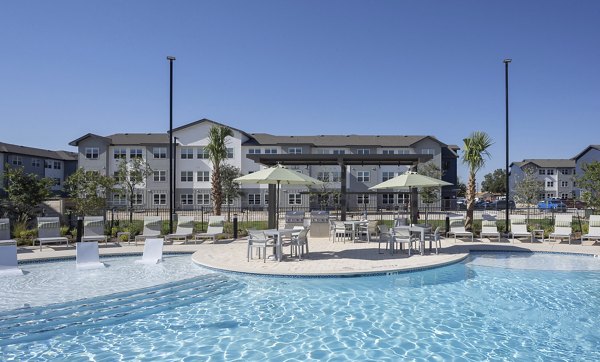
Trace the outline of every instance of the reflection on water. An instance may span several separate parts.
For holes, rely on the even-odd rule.
[[[476,277],[476,272],[464,263],[460,263],[450,267],[438,268],[416,273],[401,274],[395,279],[394,284],[399,287],[416,287],[416,288],[424,286],[462,282]]]
[[[512,269],[531,270],[562,271],[600,271],[600,258],[593,257],[592,255],[586,255],[551,253],[527,252],[472,252],[468,261],[467,265]]]

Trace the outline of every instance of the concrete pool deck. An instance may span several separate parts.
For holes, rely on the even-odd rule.
[[[216,243],[206,242],[195,244],[165,244],[164,253],[193,253],[192,260],[199,265],[216,270],[253,274],[284,276],[342,276],[402,272],[432,268],[458,262],[467,257],[470,251],[528,251],[589,254],[594,255],[600,254],[600,245],[589,246],[585,245],[551,242],[521,242],[517,240],[513,243],[504,238],[501,242],[491,242],[486,238],[471,242],[466,242],[449,238],[442,239],[442,247],[439,254],[431,253],[427,248],[424,256],[414,252],[409,258],[407,252],[390,254],[384,250],[379,255],[377,242],[333,242],[325,238],[310,238],[310,253],[308,258],[304,258],[300,261],[287,255],[281,262],[270,260],[264,261],[256,257],[248,262],[246,256],[248,241],[244,238],[235,240],[220,240]],[[75,256],[75,248],[71,243],[68,248],[64,245],[46,245],[40,252],[39,247],[18,247],[18,261],[46,260],[61,258],[71,258]],[[99,248],[101,256],[132,254],[140,254],[143,250],[143,242],[136,245],[102,243]],[[289,248],[284,248],[284,253],[289,253]]]

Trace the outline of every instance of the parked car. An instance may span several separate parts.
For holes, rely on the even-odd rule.
[[[587,205],[585,202],[578,200],[568,199],[566,200],[562,200],[563,202],[567,207],[568,208],[585,209]]]
[[[484,200],[480,200],[475,203],[474,208],[480,210],[484,210],[492,208],[493,204],[491,202]]]
[[[458,210],[466,210],[466,199],[464,198],[460,198],[456,200],[456,206]]]
[[[492,203],[491,207],[492,209],[501,210],[505,210],[507,206],[506,205],[506,200],[498,200],[493,203]],[[509,200],[509,206],[510,210],[514,210],[516,207],[516,205],[514,201],[513,200]]]
[[[544,211],[552,211],[565,212],[567,209],[567,205],[564,203],[559,199],[548,199],[546,200],[540,201],[538,204],[538,209]]]

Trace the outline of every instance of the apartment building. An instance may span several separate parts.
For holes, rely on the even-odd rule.
[[[254,172],[264,167],[246,156],[259,155],[309,155],[314,154],[351,155],[425,155],[444,172],[443,180],[456,184],[457,146],[449,146],[431,136],[318,135],[314,136],[279,136],[262,133],[250,133],[227,126],[233,131],[233,137],[227,137],[228,153],[227,163],[239,168],[242,174]],[[69,143],[78,148],[79,167],[100,172],[105,175],[115,175],[120,161],[138,157],[147,161],[154,173],[138,191],[134,201],[140,208],[169,206],[169,134],[132,134],[126,133],[107,136],[88,134]],[[176,177],[175,205],[177,209],[194,209],[211,206],[210,183],[212,167],[204,148],[209,143],[208,134],[212,126],[226,126],[205,118],[174,129],[173,134],[176,146],[174,173]],[[364,206],[390,208],[404,203],[407,196],[403,193],[378,194],[368,191],[369,187],[406,171],[409,166],[365,164],[346,166],[348,198],[348,208]],[[289,167],[326,182],[323,191],[333,191],[341,189],[340,166],[324,165],[295,165]],[[324,202],[316,196],[309,194],[307,187],[284,185],[281,192],[280,207],[313,207]],[[234,207],[263,208],[268,204],[268,189],[266,185],[242,185],[242,197],[231,201]],[[110,202],[114,206],[126,205],[128,201],[115,194]],[[447,187],[442,190],[442,198],[453,198],[454,187]],[[328,203],[336,204],[334,191]]]
[[[583,174],[583,165],[594,162],[600,162],[600,145],[590,145],[581,152],[572,158],[575,162],[575,173],[579,176]],[[580,197],[581,191],[575,183],[574,192],[575,197]]]
[[[3,178],[7,167],[22,167],[27,174],[34,174],[42,178],[52,178],[55,182],[51,189],[54,192],[59,193],[63,191],[63,181],[77,169],[77,153],[65,151],[53,151],[5,143],[0,142],[0,179],[6,187],[6,180]]]
[[[576,170],[576,162],[572,159],[526,159],[520,162],[515,162],[511,163],[510,167],[509,186],[512,193],[516,184],[520,180],[522,180],[525,175],[526,170],[530,170],[536,175],[537,179],[543,183],[543,191],[539,196],[539,200],[554,198],[569,199],[573,197],[575,186],[574,186]]]

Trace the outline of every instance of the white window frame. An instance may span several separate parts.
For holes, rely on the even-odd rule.
[[[99,147],[86,147],[84,150],[84,154],[86,159],[95,160],[99,159]]]
[[[367,194],[357,194],[357,204],[362,205],[369,204],[369,195]]]
[[[133,196],[133,204],[139,206],[144,204],[143,198],[143,194],[141,193],[134,193]]]
[[[302,203],[301,193],[289,193],[288,196],[288,205],[301,205]]]
[[[561,181],[561,187],[569,187],[568,182],[569,181]]]
[[[194,180],[194,172],[192,171],[180,171],[180,182],[193,182]]]
[[[424,148],[420,150],[421,154],[434,155],[435,155],[435,149],[431,148]]]
[[[181,194],[180,197],[180,204],[183,205],[193,205],[194,203],[194,198],[193,194]]]
[[[167,147],[153,147],[153,158],[156,159],[166,159],[167,157]]]
[[[393,155],[395,154],[395,150],[391,149],[383,149],[382,152],[383,155]]]
[[[554,181],[546,181],[546,187],[554,187]]]
[[[132,159],[136,158],[143,159],[143,149],[139,148],[133,148],[129,150],[129,158]]]
[[[227,158],[230,159],[234,158],[234,148],[229,148],[225,149],[227,150]]]
[[[153,205],[157,206],[166,205],[167,197],[166,193],[159,192],[153,194]]]
[[[361,155],[369,155],[370,153],[370,149],[357,149],[356,152],[356,154]]]
[[[334,149],[333,151],[332,149],[332,154],[337,155],[342,155],[346,153],[347,152],[343,149]]]
[[[276,154],[278,153],[276,148],[265,148],[264,150],[264,154]]]
[[[303,151],[301,147],[289,147],[288,150],[288,154],[300,154],[304,153],[301,151]]]
[[[248,149],[248,154],[261,154],[261,149],[259,148],[252,148]]]
[[[210,180],[210,171],[197,171],[197,182],[209,182]]]
[[[33,158],[31,161],[31,166],[34,167],[41,167],[41,160],[37,158]]]
[[[166,170],[153,170],[153,178],[154,182],[166,182]]]
[[[341,172],[339,171],[332,171],[330,177],[331,182],[340,182],[341,176]]]
[[[199,159],[209,159],[209,155],[207,151],[206,151],[204,147],[199,147],[201,148],[198,148],[196,156]]]
[[[194,148],[190,147],[181,147],[180,150],[180,159],[193,159],[194,157]]]
[[[127,149],[125,148],[114,148],[113,151],[113,159],[127,159]]]
[[[395,177],[395,172],[391,171],[383,171],[382,174],[382,182],[386,181]]]
[[[370,171],[357,171],[357,181],[365,183],[366,182],[370,182]]]
[[[197,194],[196,195],[196,203],[199,205],[210,205],[210,194],[208,193],[199,193]]]
[[[53,169],[58,169],[59,171],[62,167],[62,163],[59,161],[53,161]]]
[[[260,205],[261,203],[261,194],[254,193],[246,195],[249,197],[247,197],[248,205]]]
[[[395,204],[395,194],[393,193],[386,193],[382,194],[382,204],[387,205],[391,205]]]

